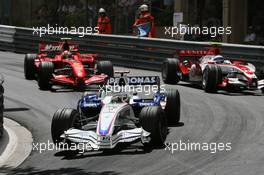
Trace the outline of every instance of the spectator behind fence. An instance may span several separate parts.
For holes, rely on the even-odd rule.
[[[106,13],[105,9],[101,8],[99,10],[99,14],[97,22],[97,26],[100,34],[112,34],[112,30],[109,17],[106,14]]]
[[[149,23],[150,25],[150,30],[148,34],[147,33],[147,37],[155,37],[156,33],[155,35],[154,17],[150,14],[148,6],[145,4],[144,4],[139,7],[140,15],[138,19],[137,18],[133,26],[134,27],[136,27],[141,24]]]
[[[256,40],[256,33],[254,31],[252,26],[249,26],[248,29],[247,35],[245,36],[244,41],[245,44],[254,44]]]

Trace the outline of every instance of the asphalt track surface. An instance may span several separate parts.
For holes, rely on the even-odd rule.
[[[225,143],[232,142],[232,151],[219,151],[216,153],[210,153],[210,151],[176,151],[172,154],[168,149],[163,148],[159,148],[147,151],[142,149],[141,144],[136,144],[120,152],[93,152],[75,156],[61,151],[44,151],[42,154],[35,150],[31,154],[18,168],[12,170],[7,167],[2,167],[0,172],[8,172],[12,174],[75,174],[107,175],[128,174],[140,175],[139,174],[171,174],[183,175],[187,174],[204,175],[262,175],[264,171],[264,97],[260,92],[254,93],[232,94],[224,92],[220,92],[217,94],[206,94],[200,89],[189,85],[185,83],[181,83],[180,85],[168,87],[179,89],[182,104],[181,117],[182,125],[170,127],[167,142],[176,143],[182,142],[207,143]],[[24,79],[23,70],[23,55],[19,54],[4,52],[0,52],[0,71],[5,77],[5,100],[6,115],[10,118],[15,120],[26,127],[32,132],[35,143],[46,143],[51,139],[50,128],[52,115],[58,108],[67,107],[75,107],[78,100],[82,93],[80,92],[59,92],[43,91],[39,90],[36,81],[29,81]],[[131,75],[159,75],[159,72],[155,72],[131,69]]]

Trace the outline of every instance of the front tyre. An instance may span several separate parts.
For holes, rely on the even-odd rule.
[[[36,74],[35,65],[35,60],[37,57],[37,55],[35,54],[26,54],[24,60],[24,75],[27,80],[31,80],[35,78],[35,72]]]
[[[162,146],[164,143],[166,139],[167,135],[167,123],[165,113],[160,106],[147,106],[142,109],[139,115],[139,118],[140,124],[145,131],[150,132],[150,139],[151,137],[150,143],[146,144],[146,146]]]
[[[60,137],[64,132],[65,131],[73,127],[79,128],[78,127],[78,120],[80,117],[79,113],[77,110],[68,108],[64,108],[56,111],[53,116],[51,126],[51,133],[53,141],[53,142],[58,144],[59,143],[63,142],[63,138]]]
[[[212,93],[213,93],[217,92],[218,88],[218,84],[221,83],[222,79],[222,71],[220,67],[216,65],[212,65],[210,64],[206,66],[204,71],[203,72],[202,82],[202,86],[205,92]]]
[[[167,92],[165,111],[166,112],[167,120],[169,125],[174,124],[175,124],[179,123],[180,119],[180,111],[181,107],[180,100],[180,95],[177,89],[169,89]]]
[[[179,61],[178,59],[172,58],[167,58],[166,61],[163,62],[162,69],[162,78],[164,82],[164,83],[171,84],[177,84],[179,82],[180,78],[178,75],[179,71],[180,73]]]
[[[51,89],[52,85],[50,82],[50,80],[54,71],[54,66],[52,62],[41,62],[39,69],[38,84],[40,89],[43,90],[47,90]]]

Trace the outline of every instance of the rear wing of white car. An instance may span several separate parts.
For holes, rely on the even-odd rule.
[[[122,75],[124,76],[114,77],[110,77],[107,82],[107,85],[117,85],[121,86],[128,85],[156,85],[160,86],[160,80],[159,76],[130,76]]]

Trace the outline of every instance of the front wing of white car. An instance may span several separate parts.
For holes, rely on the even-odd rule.
[[[64,132],[65,133],[61,135],[61,137],[74,143],[81,143],[86,145],[86,147],[87,151],[105,149],[111,149],[115,147],[118,143],[131,142],[138,140],[141,140],[143,144],[144,143],[148,142],[151,140],[147,137],[151,134],[142,128],[134,128],[136,129],[124,130],[118,131],[116,135],[106,136],[97,135],[96,132],[92,131],[88,131],[76,129],[70,129]]]

